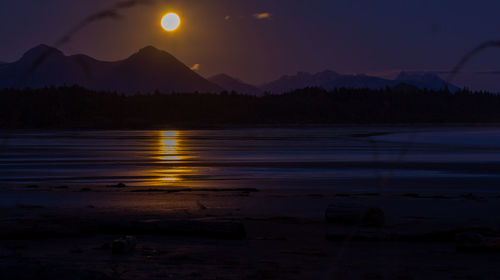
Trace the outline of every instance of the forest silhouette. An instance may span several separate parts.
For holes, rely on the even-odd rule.
[[[395,87],[382,90],[340,88],[330,91],[319,88],[308,88],[296,90],[280,95],[265,94],[261,97],[225,92],[217,94],[201,93],[185,93],[163,94],[157,92],[150,94],[123,95],[115,92],[96,92],[78,86],[64,87],[48,87],[40,89],[5,89],[0,91],[0,127],[5,128],[136,128],[144,129],[169,126],[176,127],[193,127],[243,125],[316,125],[347,124],[419,124],[472,123],[500,123],[500,95],[487,92],[473,92],[465,89],[452,93],[446,89],[440,91],[420,90],[412,86],[402,84]]]

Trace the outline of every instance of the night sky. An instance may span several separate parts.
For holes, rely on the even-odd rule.
[[[328,69],[344,73],[363,73],[389,77],[402,70],[409,70],[445,72],[451,70],[464,53],[483,41],[500,39],[500,0],[279,0],[190,0],[178,1],[158,0],[153,4],[120,11],[122,18],[118,20],[107,19],[90,25],[79,33],[67,44],[59,48],[67,54],[83,53],[102,60],[117,60],[125,58],[146,45],[153,45],[171,53],[190,66],[199,64],[199,73],[205,76],[221,73],[226,73],[252,83],[259,84],[273,80],[284,74],[293,74],[299,71],[316,72]],[[95,0],[4,0],[0,2],[1,36],[0,61],[15,61],[28,49],[41,43],[53,45],[61,35],[88,15],[113,5],[117,1]],[[479,55],[467,64],[463,74],[454,81],[457,85],[500,91],[500,74],[477,73],[500,70],[500,49],[490,49]],[[182,27],[174,33],[167,33],[160,28],[160,18],[168,11],[177,12],[182,18]]]

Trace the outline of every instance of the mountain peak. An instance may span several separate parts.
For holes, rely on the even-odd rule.
[[[142,48],[137,52],[140,53],[145,53],[164,52],[155,47],[151,45],[149,45],[147,46]]]
[[[150,45],[140,49],[135,55],[144,56],[150,56],[148,57],[155,56],[167,56],[171,57],[173,56],[169,53],[163,50],[161,50],[155,47]]]
[[[159,49],[153,46],[146,46],[138,51],[138,52],[130,56],[128,60],[147,62],[160,63],[163,61],[167,60],[172,62],[177,60],[174,56],[167,52]]]
[[[184,64],[169,53],[150,46],[143,48],[126,59],[112,62],[100,61],[84,55],[65,56],[61,51],[46,45],[40,45],[30,49],[19,61],[0,66],[0,88],[19,87],[28,87],[37,88],[54,85],[71,85],[76,84],[93,90],[114,91],[129,94],[140,92],[146,93],[158,90],[164,93],[181,92],[219,92],[223,89],[208,81],[192,71]],[[27,72],[30,77],[24,78]]]
[[[29,50],[53,50],[60,51],[56,48],[45,44],[40,44],[36,46]]]
[[[51,55],[64,56],[63,52],[59,50],[58,49],[44,44],[41,44],[29,50],[25,53],[23,57],[25,58],[29,58],[38,57],[44,55]]]

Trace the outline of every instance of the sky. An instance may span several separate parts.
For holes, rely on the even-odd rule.
[[[148,44],[169,52],[191,67],[195,65],[198,72],[205,77],[220,73],[225,73],[257,85],[274,80],[285,74],[294,74],[300,71],[313,73],[327,69],[348,74],[365,74],[390,77],[402,70],[447,72],[451,70],[465,53],[484,41],[500,39],[500,1],[495,0],[269,0],[150,0],[151,4],[118,11],[121,18],[100,20],[91,24],[73,36],[69,42],[58,47],[67,54],[83,53],[101,60],[112,61],[126,58]],[[1,0],[0,5],[0,34],[2,41],[0,48],[0,61],[12,62],[18,59],[29,49],[41,43],[54,45],[62,35],[89,15],[110,7],[119,1],[107,0]],[[500,48],[487,50],[472,59],[453,83],[471,88],[500,91],[500,74],[484,74],[500,70]],[[171,34],[160,28],[161,17],[168,12],[177,12],[182,18],[182,26]]]

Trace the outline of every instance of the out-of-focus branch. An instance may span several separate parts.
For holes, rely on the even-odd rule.
[[[84,28],[93,23],[101,20],[110,19],[116,20],[121,18],[121,15],[118,13],[122,10],[129,9],[139,5],[146,5],[153,4],[156,0],[125,0],[116,3],[111,7],[97,12],[86,17],[80,22],[71,28],[61,37],[54,43],[53,47],[59,47],[66,44],[70,42],[73,37]],[[28,71],[24,74],[20,83],[22,83],[26,77],[29,77],[44,61],[50,54],[52,50],[47,50],[39,56],[31,66]]]
[[[481,44],[476,47],[464,55],[459,62],[453,69],[450,73],[448,77],[447,81],[450,82],[458,75],[467,62],[471,59],[476,55],[483,51],[483,50],[494,47],[500,47],[500,41],[489,41]]]

